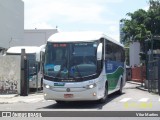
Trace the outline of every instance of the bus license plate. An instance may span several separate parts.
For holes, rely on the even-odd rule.
[[[64,94],[64,98],[73,98],[73,94]]]

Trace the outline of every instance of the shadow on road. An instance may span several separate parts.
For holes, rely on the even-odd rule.
[[[120,96],[122,96],[115,93],[114,93],[108,96],[108,100],[107,102],[103,104],[99,103],[99,101],[81,101],[67,102],[62,103],[64,104],[59,104],[57,103],[47,106],[40,108],[37,109],[95,109],[102,110],[105,105],[113,100],[118,97]],[[121,94],[123,95],[124,94],[126,93]]]

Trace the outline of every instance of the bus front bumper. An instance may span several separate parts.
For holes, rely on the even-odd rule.
[[[90,89],[83,90],[85,91],[68,92],[60,92],[54,91],[50,89],[44,88],[44,99],[49,100],[53,100],[68,101],[83,101],[92,100],[96,100],[100,99],[98,96],[96,90],[97,92],[97,87]]]

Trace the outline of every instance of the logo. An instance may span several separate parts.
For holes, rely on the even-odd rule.
[[[54,83],[54,86],[65,86],[65,83]]]
[[[12,117],[11,114],[11,112],[2,112],[2,117]]]
[[[69,92],[70,92],[70,88],[67,88],[66,91]]]

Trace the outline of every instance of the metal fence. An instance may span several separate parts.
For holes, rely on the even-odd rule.
[[[148,70],[147,68],[148,76],[148,90],[149,92],[158,93],[160,96],[160,59],[155,59],[157,60],[148,61]]]

